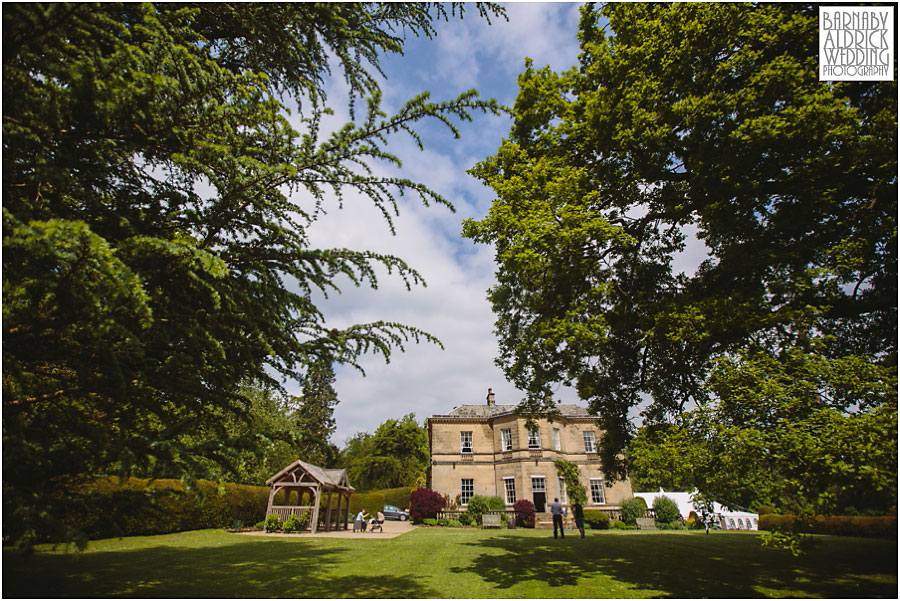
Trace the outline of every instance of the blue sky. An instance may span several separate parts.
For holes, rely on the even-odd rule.
[[[493,193],[465,172],[478,161],[494,153],[511,126],[511,118],[476,114],[472,123],[460,123],[461,140],[440,127],[421,125],[425,150],[420,152],[407,135],[391,139],[390,150],[401,158],[404,166],[375,165],[376,173],[399,175],[428,185],[453,203],[456,213],[442,207],[424,207],[416,197],[400,198],[400,216],[395,220],[396,236],[392,236],[379,211],[366,199],[348,194],[341,210],[332,209],[309,230],[314,246],[371,250],[400,256],[423,275],[428,285],[408,291],[399,277],[381,276],[378,291],[344,285],[342,294],[321,302],[332,328],[380,320],[409,324],[439,337],[446,349],[428,343],[408,345],[405,353],[396,352],[387,365],[380,356],[363,357],[364,377],[351,367],[338,367],[336,386],[340,402],[335,412],[337,431],[332,441],[339,445],[359,431],[371,432],[385,420],[413,413],[420,422],[430,415],[447,413],[460,404],[483,403],[489,386],[496,392],[498,404],[517,404],[522,398],[492,362],[498,353],[493,328],[494,318],[485,294],[494,281],[493,248],[460,238],[461,222],[468,217],[483,218],[490,206]],[[580,3],[514,3],[506,4],[509,20],[493,19],[490,26],[470,8],[464,19],[439,23],[436,39],[409,39],[403,56],[384,57],[383,108],[389,114],[419,92],[430,90],[433,100],[448,100],[469,89],[477,89],[481,95],[511,107],[517,92],[516,78],[523,69],[525,57],[532,58],[536,67],[547,65],[558,71],[576,65],[578,53],[576,36]],[[329,92],[329,105],[337,112],[326,125],[336,127],[350,119],[346,108],[340,101],[347,93],[341,77],[334,77]],[[555,398],[584,405],[571,389],[559,388]],[[296,384],[287,383],[288,391],[298,392]]]

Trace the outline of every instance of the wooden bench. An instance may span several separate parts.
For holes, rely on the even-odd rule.
[[[482,517],[482,528],[501,528],[501,514],[484,514]]]
[[[639,530],[656,530],[655,522],[655,518],[637,518],[636,521]]]

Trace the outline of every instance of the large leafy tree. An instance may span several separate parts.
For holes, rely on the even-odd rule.
[[[622,452],[634,431],[629,416],[643,403],[645,423],[681,425],[667,440],[690,458],[701,441],[710,458],[704,469],[720,475],[713,492],[726,502],[731,491],[746,502],[741,461],[726,452],[740,438],[744,452],[773,467],[754,474],[781,479],[776,489],[760,489],[768,496],[796,493],[786,506],[831,505],[827,476],[851,470],[858,485],[876,482],[882,494],[896,497],[896,476],[866,478],[868,461],[879,455],[877,473],[896,461],[896,426],[875,428],[866,444],[843,446],[838,460],[821,445],[804,444],[826,423],[842,441],[868,420],[896,422],[897,308],[897,82],[820,82],[817,77],[817,8],[794,4],[613,4],[583,7],[579,36],[582,51],[578,66],[559,74],[527,63],[520,84],[512,130],[495,155],[478,164],[471,172],[496,192],[496,199],[485,219],[464,223],[464,236],[496,246],[497,285],[490,291],[502,353],[497,360],[511,380],[530,394],[523,411],[538,411],[553,382],[573,383],[606,428],[603,447],[608,474],[622,477],[627,467]],[[691,230],[705,245],[708,257],[694,274],[683,272],[675,262]],[[710,479],[692,478],[699,486],[710,486]]]
[[[219,466],[238,462],[243,447],[227,433],[222,415],[247,415],[251,404],[239,386],[250,380],[277,387],[281,379],[303,379],[307,366],[321,358],[356,365],[361,352],[389,354],[406,342],[435,339],[411,326],[378,322],[333,329],[313,300],[313,291],[335,291],[338,276],[375,287],[379,265],[411,285],[422,283],[420,275],[399,257],[311,246],[306,235],[323,206],[351,189],[377,205],[390,223],[400,193],[416,194],[427,204],[450,204],[439,194],[412,180],[374,175],[374,162],[400,163],[387,147],[391,134],[411,134],[420,119],[438,119],[455,134],[454,122],[498,107],[471,91],[447,102],[432,102],[424,92],[389,116],[380,109],[379,54],[401,52],[405,35],[435,35],[434,21],[462,13],[463,5],[348,3],[159,3],[7,4],[3,5],[3,465],[4,535],[27,542],[55,527],[56,506],[79,479],[110,470],[151,472],[189,479],[220,474]],[[320,130],[321,116],[330,111],[325,91],[332,64],[346,78],[354,121],[331,133]],[[219,433],[195,444],[186,443],[201,426]],[[502,12],[497,6],[476,5],[482,17]]]
[[[430,458],[427,431],[424,427],[416,422],[414,414],[408,414],[399,419],[388,419],[377,428],[374,434],[360,433],[347,441],[345,448],[341,452],[340,465],[347,470],[351,485],[361,490],[401,487],[424,486]]]

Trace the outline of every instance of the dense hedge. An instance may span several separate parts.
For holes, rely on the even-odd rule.
[[[592,529],[601,530],[610,529],[610,518],[608,514],[602,511],[596,510],[584,510],[584,522]]]
[[[350,499],[350,508],[351,518],[363,508],[370,514],[374,516],[378,511],[382,511],[385,500],[385,495],[381,492],[369,492],[365,493],[354,493]]]
[[[216,482],[202,481],[198,482],[199,495],[186,494],[184,485],[180,480],[103,477],[82,488],[81,502],[77,501],[67,506],[64,522],[84,532],[92,539],[120,536],[162,534],[197,529],[227,527],[239,520],[244,526],[254,525],[264,520],[270,488],[266,487],[225,484],[221,495]],[[353,494],[350,503],[351,519],[362,507],[373,515],[382,510],[384,503],[394,505],[402,509],[408,507],[411,488],[405,487]],[[285,503],[285,491],[279,491],[274,500],[276,505]],[[320,506],[325,507],[328,496],[322,495]],[[302,503],[311,503],[308,493]],[[297,496],[292,494],[291,503],[297,503]]]
[[[395,506],[401,509],[409,509],[410,503],[410,496],[415,487],[402,487],[398,488],[384,489],[376,492],[381,492],[384,496],[384,503]]]
[[[400,488],[382,489],[364,492],[356,492],[351,496],[350,507],[351,513],[356,514],[360,509],[364,508],[373,515],[377,512],[382,510],[385,504],[396,506],[400,509],[409,509],[410,505],[410,496],[414,488],[410,487],[398,487]]]
[[[896,538],[898,534],[897,516],[880,516],[876,517],[852,516],[814,516],[807,524],[798,524],[795,515],[761,514],[759,518],[758,530],[794,530],[807,533],[882,538]]]
[[[133,478],[121,480],[115,477],[103,477],[81,490],[83,503],[72,503],[62,521],[83,531],[92,539],[116,536],[160,534],[189,530],[230,526],[236,519],[246,525],[256,524],[265,517],[269,488],[226,484],[222,495],[215,482],[203,481],[198,482],[199,495],[186,494],[184,485],[180,480],[164,479],[153,480]]]

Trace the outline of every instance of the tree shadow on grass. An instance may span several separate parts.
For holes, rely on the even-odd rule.
[[[880,597],[895,598],[897,591],[897,546],[890,541],[832,538],[806,556],[795,558],[787,552],[762,548],[757,536],[748,534],[656,533],[613,534],[601,533],[582,539],[574,535],[563,539],[523,537],[510,534],[499,535],[468,544],[482,547],[486,550],[468,566],[452,568],[453,573],[474,573],[499,589],[507,589],[526,580],[542,582],[552,587],[576,586],[588,596],[615,588],[621,591],[647,592],[642,596],[688,598],[743,598],[767,596]]]
[[[135,550],[98,552],[81,555],[45,555],[29,558],[4,553],[3,597],[143,597],[166,598],[284,597],[297,598],[421,598],[442,596],[440,592],[429,589],[410,577],[375,575],[343,575],[347,554],[360,551],[343,547],[319,547],[313,543],[296,540],[286,544],[279,541],[241,543],[218,547],[190,548],[163,546]]]

